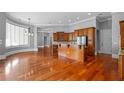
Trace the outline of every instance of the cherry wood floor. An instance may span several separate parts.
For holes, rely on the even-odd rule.
[[[62,57],[52,56],[52,54],[51,49],[47,48],[43,48],[45,49],[39,49],[39,52],[31,52],[21,53],[15,54],[10,56],[5,60],[0,61],[0,80],[38,80],[36,81],[43,80],[47,80],[51,81],[55,80],[74,81],[86,81],[84,80],[92,81],[90,80],[97,81],[101,81],[106,80],[104,81],[114,80],[118,80],[118,68],[117,61],[116,59],[112,59],[110,55],[105,55],[101,54],[97,56],[96,56],[94,60],[90,62],[86,62],[84,63]]]

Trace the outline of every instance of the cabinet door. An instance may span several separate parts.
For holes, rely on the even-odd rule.
[[[88,48],[90,55],[93,55],[95,51],[95,29],[93,28],[88,28],[87,30],[88,42]]]
[[[72,41],[73,39],[73,33],[69,33],[69,41]]]
[[[72,40],[75,40],[75,32],[72,32]]]
[[[78,34],[79,36],[83,36],[84,34],[84,30],[82,29],[80,29]]]
[[[79,30],[75,30],[74,33],[73,39],[76,40],[77,40],[77,38],[79,35]]]
[[[94,33],[95,35],[94,30],[93,28],[88,28],[87,30],[88,42],[89,45],[94,45]]]
[[[120,22],[120,34],[121,44],[121,48],[124,48],[124,21],[122,22]]]
[[[64,32],[58,32],[58,39],[59,41],[63,41],[64,39]]]
[[[57,41],[57,33],[53,33],[53,37],[54,41]]]
[[[79,30],[75,30],[75,37],[79,36]]]
[[[69,39],[69,33],[64,33],[64,41],[68,41]]]
[[[88,32],[87,33],[87,29],[83,29],[83,35],[86,36],[87,36]]]

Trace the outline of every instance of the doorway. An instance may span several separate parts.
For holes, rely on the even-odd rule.
[[[111,29],[103,29],[101,30],[100,30],[98,34],[99,36],[98,35],[99,39],[98,43],[99,45],[99,53],[110,54],[112,54],[112,33]]]

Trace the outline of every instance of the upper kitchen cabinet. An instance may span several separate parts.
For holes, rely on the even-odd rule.
[[[78,32],[78,36],[83,36],[84,34],[84,29],[80,29]]]
[[[73,32],[69,33],[69,41],[72,41],[73,39]]]
[[[69,33],[64,33],[64,41],[69,41]]]
[[[57,33],[53,33],[54,42],[55,41],[69,41],[69,33],[59,32],[55,32]]]
[[[124,48],[124,21],[121,21],[120,24],[120,36],[121,44],[121,48]]]
[[[58,36],[57,33],[53,33],[53,40],[56,41],[58,40]]]
[[[95,43],[95,28],[88,28],[87,31],[88,43],[90,45],[94,45]]]
[[[84,30],[83,28],[83,35],[86,36],[88,35],[88,31],[86,27]]]
[[[75,30],[74,33],[75,37],[79,36],[79,30]]]
[[[58,39],[59,41],[63,41],[64,39],[64,32],[57,32],[58,34]]]
[[[77,40],[77,38],[79,35],[79,30],[75,30],[73,34],[73,40]]]

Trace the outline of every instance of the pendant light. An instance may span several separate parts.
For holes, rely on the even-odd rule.
[[[28,18],[29,24],[28,33],[29,31],[28,35],[31,36],[33,36],[34,35],[32,29],[31,30],[31,26],[30,22],[31,18]]]

